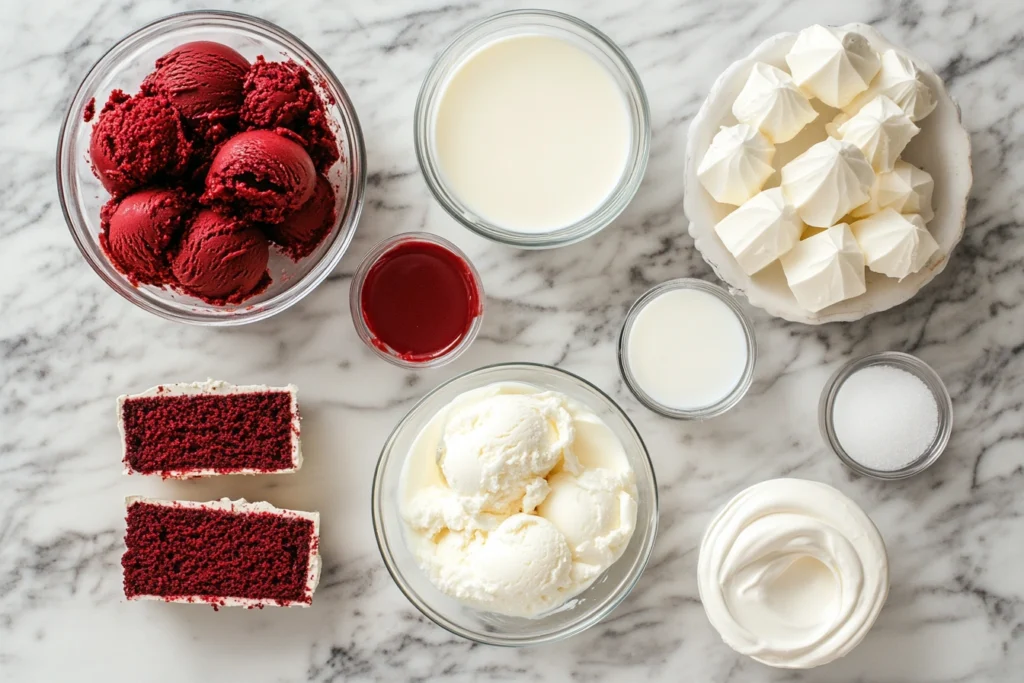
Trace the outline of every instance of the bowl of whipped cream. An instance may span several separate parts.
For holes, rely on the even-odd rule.
[[[808,670],[847,655],[860,643],[872,627],[888,596],[889,572],[885,543],[875,525],[858,505],[835,488],[819,482],[796,479],[772,479],[755,484],[735,495],[716,515],[707,528],[700,547],[698,563],[698,589],[709,620],[725,642],[736,651],[771,667]]]
[[[385,445],[374,477],[373,522],[382,558],[400,590],[425,616],[456,635],[490,645],[521,646],[561,640],[587,629],[608,615],[632,591],[651,554],[657,527],[658,501],[653,468],[644,444],[630,420],[606,394],[575,375],[544,365],[513,363],[480,368],[442,384],[417,404],[396,428]]]
[[[839,27],[811,26],[798,33],[781,33],[761,43],[749,56],[732,64],[717,80],[688,130],[684,207],[696,248],[730,289],[776,317],[808,324],[855,320],[906,302],[943,270],[963,233],[972,175],[969,137],[962,124],[960,109],[933,68],[862,23]]]

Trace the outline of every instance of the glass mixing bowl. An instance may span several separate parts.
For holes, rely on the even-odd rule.
[[[61,128],[57,153],[57,182],[62,209],[73,237],[87,262],[113,290],[142,309],[171,320],[201,325],[239,325],[267,318],[298,302],[329,275],[350,245],[362,208],[366,176],[364,143],[356,112],[342,85],[321,58],[295,36],[262,19],[230,12],[198,11],[172,15],[145,26],[119,41],[93,66],[75,93]],[[335,164],[328,175],[336,192],[337,221],[329,235],[311,255],[296,263],[272,249],[269,267],[273,282],[266,291],[237,305],[215,306],[172,290],[148,286],[135,286],[109,263],[100,245],[100,210],[110,197],[92,171],[88,149],[93,124],[83,121],[83,112],[93,97],[99,110],[113,89],[134,93],[153,68],[156,59],[178,45],[197,40],[210,40],[229,45],[251,61],[260,54],[272,61],[291,59],[307,67],[324,100],[344,162]]]
[[[613,400],[592,384],[568,372],[544,365],[521,363],[510,363],[482,367],[445,382],[424,397],[396,427],[385,444],[375,472],[372,496],[372,511],[375,534],[385,565],[399,588],[416,608],[434,622],[452,633],[479,643],[502,646],[524,646],[558,641],[579,633],[599,622],[620,604],[636,584],[650,557],[655,540],[658,518],[658,495],[654,471],[644,443],[630,420]],[[629,462],[635,473],[638,498],[636,528],[623,555],[588,588],[562,606],[537,618],[511,617],[483,611],[465,605],[439,591],[421,569],[406,542],[406,527],[399,510],[400,481],[405,459],[418,434],[436,413],[458,395],[495,382],[519,382],[562,393],[584,404],[598,415],[620,439]]]

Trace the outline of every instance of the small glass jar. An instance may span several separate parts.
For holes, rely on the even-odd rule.
[[[537,249],[559,247],[580,241],[598,232],[612,222],[625,208],[636,193],[645,172],[649,155],[651,134],[649,106],[640,78],[626,56],[607,36],[583,21],[562,13],[539,10],[514,10],[495,15],[465,29],[441,53],[428,72],[418,96],[415,112],[415,145],[418,162],[426,182],[435,198],[454,219],[470,230],[486,238],[516,247]],[[625,166],[617,184],[601,204],[585,217],[565,227],[540,233],[517,232],[494,224],[468,208],[446,181],[439,166],[433,131],[439,104],[451,78],[469,56],[484,46],[500,39],[523,35],[543,35],[561,38],[584,50],[606,68],[623,92],[632,126],[630,147]]]
[[[838,369],[826,383],[819,402],[819,427],[824,440],[844,465],[858,474],[882,480],[897,480],[910,477],[923,471],[933,464],[943,452],[951,436],[953,417],[952,401],[943,381],[931,367],[916,357],[902,352],[882,352],[850,361]],[[922,381],[930,391],[936,403],[938,414],[938,427],[931,443],[920,456],[901,468],[893,470],[879,470],[864,465],[849,455],[842,446],[835,432],[833,410],[837,396],[844,382],[857,372],[871,366],[887,366],[908,372]]]
[[[401,367],[416,369],[439,367],[452,361],[464,352],[476,338],[482,325],[484,309],[484,291],[480,275],[468,257],[454,244],[436,235],[422,232],[400,234],[384,240],[374,246],[364,258],[354,275],[349,294],[352,319],[359,338],[381,358]],[[381,257],[402,244],[423,242],[436,245],[450,252],[465,264],[478,298],[478,312],[472,320],[468,329],[457,343],[435,356],[421,360],[411,360],[403,357],[374,335],[364,316],[362,302],[362,293],[367,276],[373,266]]]
[[[620,333],[618,347],[618,360],[621,374],[628,388],[641,403],[651,410],[664,416],[676,419],[701,420],[721,415],[736,405],[747,392],[752,382],[757,353],[756,340],[752,323],[735,298],[722,288],[713,284],[693,278],[681,278],[662,283],[649,290],[638,299],[628,311]],[[670,291],[686,289],[700,291],[712,295],[726,305],[739,321],[744,335],[746,348],[746,361],[741,375],[737,383],[729,393],[710,405],[685,409],[669,406],[653,398],[642,387],[635,376],[630,365],[629,352],[630,335],[637,318],[646,306],[660,296]]]

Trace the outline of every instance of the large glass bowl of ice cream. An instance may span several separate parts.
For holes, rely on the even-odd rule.
[[[440,626],[464,638],[489,645],[522,646],[560,640],[583,631],[607,616],[631,592],[650,557],[657,529],[658,501],[654,472],[643,441],[625,413],[601,390],[573,374],[544,365],[513,363],[483,367],[447,381],[422,399],[397,426],[384,446],[375,475],[372,502],[375,534],[383,559],[396,584],[415,607]]]
[[[142,309],[171,320],[202,325],[236,325],[263,319],[288,308],[309,293],[331,273],[351,242],[362,207],[366,173],[364,143],[355,110],[340,81],[320,57],[296,37],[263,19],[230,12],[201,11],[175,14],[145,26],[120,40],[94,65],[72,97],[57,147],[57,176],[60,201],[72,236],[89,265],[113,290]],[[104,231],[101,213],[114,191],[97,177],[91,142],[111,93],[121,91],[134,96],[154,71],[156,61],[181,47],[196,43],[216,46],[252,65],[260,55],[269,63],[288,64],[304,72],[307,83],[322,102],[322,125],[334,133],[339,160],[316,166],[317,195],[328,184],[334,194],[333,217],[324,219],[318,239],[298,255],[262,242],[262,258],[266,260],[265,282],[230,301],[213,302],[168,286],[161,286],[136,278],[114,263],[100,238]],[[195,100],[184,88],[174,108],[185,119],[184,138],[193,151],[203,148],[209,140],[196,135],[185,115]],[[265,130],[253,132],[290,147],[300,144],[272,133],[283,120],[260,121]],[[221,263],[232,257],[232,250],[225,248],[221,254],[196,254],[197,269],[207,257]],[[153,179],[130,191],[141,193],[166,186],[162,179]],[[235,138],[208,145],[210,156],[219,155]],[[145,139],[157,153],[169,154],[160,140]],[[175,178],[191,177],[191,165]]]

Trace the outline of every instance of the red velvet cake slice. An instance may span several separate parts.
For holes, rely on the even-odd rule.
[[[201,383],[159,385],[140,394],[119,396],[118,401],[118,422],[123,444],[124,472],[181,479],[226,474],[294,473],[301,466],[300,431],[296,387],[290,385],[278,388],[260,385],[238,386],[208,379]]]
[[[253,608],[267,606],[309,606],[320,577],[321,561],[319,555],[319,514],[275,508],[268,503],[224,500],[207,502],[169,501],[130,497],[126,499],[127,512],[126,549],[122,559],[125,595],[130,600],[155,600]]]

